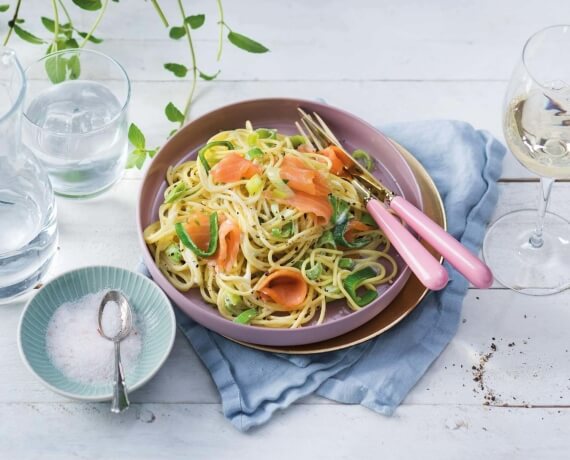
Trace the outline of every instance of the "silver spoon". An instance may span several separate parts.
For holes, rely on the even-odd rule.
[[[130,334],[132,327],[132,312],[128,301],[122,293],[116,290],[110,290],[104,296],[100,304],[98,315],[98,332],[104,338],[113,342],[114,346],[115,365],[113,391],[113,396],[111,408],[111,412],[115,413],[119,413],[128,408],[130,404],[125,383],[125,376],[120,355],[120,342]],[[119,306],[120,314],[120,329],[117,331],[113,331],[113,336],[107,335],[103,329],[102,320],[105,307],[108,303],[114,301]]]

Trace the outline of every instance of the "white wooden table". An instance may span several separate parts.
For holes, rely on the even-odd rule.
[[[134,406],[124,415],[112,417],[106,404],[85,404],[67,400],[44,388],[21,364],[16,345],[16,328],[24,301],[0,308],[0,459],[129,458],[245,458],[249,459],[334,458],[358,459],[387,458],[568,458],[570,454],[570,291],[546,298],[525,297],[496,286],[485,291],[470,290],[464,302],[462,322],[455,338],[390,419],[358,406],[345,406],[312,396],[275,416],[269,424],[248,434],[239,433],[222,416],[219,397],[210,377],[184,338],[179,336],[169,360],[156,377],[133,396]],[[452,118],[465,120],[502,138],[500,121],[502,98],[510,72],[526,38],[538,28],[563,21],[559,13],[568,11],[567,0],[463,1],[294,1],[226,0],[226,19],[235,29],[263,42],[272,53],[252,56],[227,45],[219,81],[201,85],[192,114],[196,115],[230,102],[262,96],[321,97],[376,124],[417,119]],[[185,44],[170,41],[148,2],[123,1],[112,5],[97,34],[107,40],[97,48],[121,60],[133,80],[132,119],[145,130],[151,145],[159,144],[170,128],[161,112],[170,99],[181,106],[189,84],[175,79],[161,67],[164,61],[183,61],[188,56]],[[80,266],[104,263],[134,269],[140,256],[135,230],[135,207],[141,174],[130,172],[109,193],[88,202],[57,200],[61,249],[49,276]],[[496,215],[534,204],[536,183],[511,157],[507,157],[500,187],[501,195]],[[195,35],[204,70],[215,70],[215,5],[213,1],[186,2],[189,13],[207,13],[207,25]],[[24,0],[23,13],[29,28],[43,35],[38,12],[49,15],[50,2]],[[556,184],[551,209],[570,218],[569,183]],[[498,348],[485,367],[484,390],[473,379],[472,366],[479,363],[480,355],[491,351],[491,342]],[[25,65],[44,51],[14,38],[12,43]],[[72,8],[83,30],[94,16]],[[173,17],[174,2],[163,0],[168,14]],[[485,396],[496,396],[487,406]]]

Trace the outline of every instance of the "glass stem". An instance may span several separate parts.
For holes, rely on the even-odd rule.
[[[543,237],[544,218],[549,202],[552,186],[555,181],[553,178],[547,178],[543,177],[540,179],[538,203],[538,215],[535,229],[529,240],[530,244],[535,248],[541,248],[544,242]]]

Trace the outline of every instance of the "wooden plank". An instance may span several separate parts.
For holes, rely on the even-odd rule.
[[[231,459],[235,458],[288,460],[292,458],[334,459],[406,459],[410,458],[443,459],[476,459],[491,455],[493,459],[529,458],[562,459],[567,457],[570,431],[570,411],[562,409],[510,409],[455,406],[409,406],[401,408],[393,418],[387,418],[357,406],[298,406],[275,416],[270,423],[247,434],[239,432],[223,419],[219,405],[179,405],[149,404],[137,405],[119,416],[110,414],[106,406],[95,404],[51,404],[25,403],[21,404],[0,404],[0,457],[5,458],[59,460],[75,458],[168,459],[204,458]]]
[[[569,359],[566,328],[569,318],[570,291],[560,294],[543,301],[504,290],[477,291],[471,290],[464,304],[464,319],[456,338],[412,393],[407,402],[426,404],[453,403],[481,405],[488,388],[482,391],[474,381],[471,366],[477,365],[481,354],[488,354],[492,340],[499,348],[486,367],[488,387],[497,397],[497,404],[570,404],[568,365]],[[134,217],[138,181],[121,181],[112,191],[91,201],[87,213],[84,202],[58,199],[58,206],[61,238],[61,249],[50,276],[81,266],[97,264],[110,264],[132,269],[138,263],[139,254]],[[173,353],[157,377],[147,386],[133,396],[135,401],[216,403],[219,398],[203,366],[183,338],[179,336]],[[43,401],[60,401],[64,400],[46,390],[25,369],[18,356],[15,333],[23,301],[3,309],[0,325],[0,369],[9,370],[10,378],[0,379],[0,402]],[[497,215],[520,207],[532,200],[535,190],[534,184],[500,184],[502,195]],[[570,216],[569,204],[565,198],[570,190],[570,184],[556,184],[553,194],[553,210]],[[314,397],[310,403],[323,403]]]
[[[510,0],[503,2],[500,9],[492,0],[476,2],[410,2],[396,7],[387,1],[378,2],[368,1],[353,2],[349,8],[340,0],[328,2],[326,8],[319,2],[284,1],[263,8],[254,0],[225,3],[226,22],[236,30],[262,42],[271,49],[271,53],[261,56],[250,55],[226,43],[222,66],[224,79],[396,79],[477,79],[482,80],[507,79],[527,37],[542,27],[559,22],[559,11],[564,11],[564,0],[551,1],[546,9],[539,0],[521,2]],[[151,78],[167,78],[160,65],[170,59],[188,61],[188,52],[185,40],[172,41],[149,2],[136,8],[129,2],[112,3],[96,35],[109,40],[97,48],[117,56],[132,71],[131,63],[136,63],[136,68]],[[201,69],[215,71],[218,33],[216,5],[212,0],[186,3],[188,14],[207,13],[205,26],[194,32]],[[40,24],[39,15],[53,16],[49,2],[36,0],[23,5],[22,14],[27,20],[26,27],[38,35],[50,40],[50,33]],[[84,12],[71,5],[70,9],[80,30],[88,30],[97,14]],[[176,2],[161,2],[173,26],[181,23]],[[11,45],[20,50],[41,55],[44,47],[28,45],[15,37]]]

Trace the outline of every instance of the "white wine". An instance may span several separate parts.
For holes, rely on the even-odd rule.
[[[516,98],[510,102],[505,114],[504,125],[504,130],[507,143],[511,151],[522,164],[531,171],[541,176],[561,179],[570,177],[570,89],[563,91],[557,91],[555,96],[544,94],[540,89],[531,92],[523,98]]]

